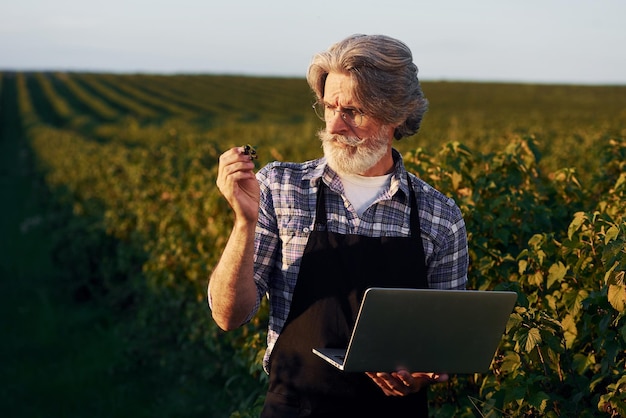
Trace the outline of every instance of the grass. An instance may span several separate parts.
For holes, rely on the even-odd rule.
[[[125,363],[124,346],[119,327],[110,312],[96,302],[80,304],[73,300],[62,272],[55,269],[50,257],[51,243],[50,234],[42,227],[46,212],[45,191],[38,173],[34,170],[29,150],[19,128],[19,121],[14,106],[6,106],[13,92],[5,83],[0,110],[0,194],[5,202],[0,209],[0,281],[1,348],[2,362],[0,368],[0,409],[5,417],[76,417],[155,416],[150,405],[155,405],[150,384],[151,376]]]

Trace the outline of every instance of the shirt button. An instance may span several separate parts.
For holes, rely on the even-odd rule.
[[[304,227],[303,230],[304,233],[309,233],[310,229],[308,227]]]

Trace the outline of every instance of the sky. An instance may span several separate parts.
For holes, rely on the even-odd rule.
[[[403,40],[411,49],[422,80],[584,84],[626,84],[626,0],[359,0],[318,0],[310,2],[299,0],[106,0],[0,0],[0,70],[44,70],[131,73],[187,73],[303,77],[313,55],[353,33],[384,34]]]

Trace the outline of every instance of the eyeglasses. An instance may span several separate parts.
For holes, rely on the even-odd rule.
[[[364,116],[365,116],[363,112],[357,109],[349,108],[337,108],[329,106],[319,102],[315,102],[312,106],[316,114],[321,120],[326,122],[330,117],[334,117],[338,112],[345,123],[352,127],[359,127],[363,122]]]

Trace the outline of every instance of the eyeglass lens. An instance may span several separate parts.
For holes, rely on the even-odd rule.
[[[351,126],[358,127],[362,122],[362,113],[354,109],[346,109],[332,108],[327,106],[322,103],[317,102],[312,106],[316,114],[321,120],[325,121],[329,118],[332,113],[333,117],[338,111],[343,121]]]

